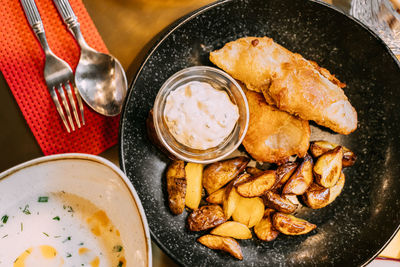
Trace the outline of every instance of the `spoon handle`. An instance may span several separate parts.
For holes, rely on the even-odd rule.
[[[88,45],[84,39],[82,34],[80,30],[80,25],[75,14],[74,13],[72,8],[68,0],[53,0],[58,10],[69,29],[72,33],[82,49],[93,50]]]
[[[79,24],[76,16],[73,11],[71,6],[68,0],[54,0],[54,2],[65,23],[67,24],[68,28],[70,28],[77,24]]]

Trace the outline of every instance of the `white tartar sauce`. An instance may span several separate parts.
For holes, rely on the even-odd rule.
[[[232,132],[239,117],[238,107],[232,103],[228,95],[225,91],[216,89],[209,84],[204,82],[193,81],[179,87],[168,95],[164,112],[164,116],[168,127],[172,134],[178,142],[194,149],[205,150],[217,146]]]

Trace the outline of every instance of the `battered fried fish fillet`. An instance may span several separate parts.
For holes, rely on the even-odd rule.
[[[341,87],[345,86],[327,70],[320,67],[314,62],[304,59],[301,55],[293,53],[276,43],[270,38],[245,37],[226,44],[223,48],[210,53],[210,60],[235,78],[241,81],[250,89],[257,92],[262,92],[268,103],[297,116],[305,120],[312,120],[321,125],[329,128],[336,132],[343,134],[349,134],[357,128],[357,113],[346,97]]]
[[[300,119],[276,108],[267,104],[262,94],[247,90],[243,88],[249,104],[250,118],[248,130],[242,143],[247,151],[255,160],[264,162],[277,163],[282,163],[288,160],[289,157],[296,154],[300,157],[304,157],[309,147],[310,130],[308,121]]]

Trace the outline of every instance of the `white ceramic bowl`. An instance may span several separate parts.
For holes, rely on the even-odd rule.
[[[0,221],[0,234],[3,230],[0,243],[3,241],[0,257],[1,266],[12,266],[13,262],[20,254],[21,248],[26,249],[31,246],[30,241],[21,242],[20,237],[28,231],[40,231],[40,235],[44,238],[41,244],[46,240],[56,240],[55,231],[68,232],[71,228],[67,226],[57,230],[58,224],[67,220],[66,216],[62,217],[57,223],[48,218],[51,226],[41,230],[42,224],[34,226],[38,229],[28,229],[33,227],[35,218],[39,218],[38,209],[47,203],[36,203],[39,196],[44,194],[48,195],[57,192],[61,194],[72,194],[90,201],[95,206],[103,211],[110,220],[122,242],[124,255],[126,262],[123,266],[152,266],[151,248],[148,224],[141,204],[136,192],[125,175],[119,168],[109,161],[96,156],[84,154],[61,154],[36,159],[19,165],[0,174],[0,218],[4,221],[4,216],[17,206],[21,208],[14,217],[10,213],[6,223]],[[59,251],[60,260],[68,266],[68,252]],[[35,199],[28,208],[30,214],[23,213],[25,200]],[[78,243],[78,238],[72,234],[72,240],[65,239],[59,244],[68,245],[65,241]],[[29,221],[20,227],[18,217]],[[18,223],[18,229],[10,229],[13,224]],[[2,259],[2,255],[7,255],[12,260]],[[95,212],[95,209],[91,208],[87,212]],[[99,266],[106,266],[103,260]],[[73,214],[69,219],[74,219]],[[80,214],[74,214],[76,218]],[[17,245],[22,247],[16,249]],[[60,237],[59,240],[66,238]]]

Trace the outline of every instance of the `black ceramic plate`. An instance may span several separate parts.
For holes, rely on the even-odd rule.
[[[233,266],[322,265],[353,266],[367,264],[393,236],[400,224],[400,126],[400,69],[397,61],[380,39],[353,19],[324,4],[303,0],[249,0],[245,1],[224,1],[202,8],[170,27],[163,37],[149,53],[133,83],[123,113],[120,132],[120,147],[121,165],[138,192],[147,216],[153,240],[180,264],[187,266]],[[209,52],[222,47],[227,42],[245,36],[266,36],[271,37],[277,42],[328,69],[347,84],[345,92],[358,112],[359,126],[357,131],[347,136],[342,136],[313,125],[312,136],[338,142],[354,150],[359,157],[356,165],[345,170],[346,180],[344,191],[333,204],[319,210],[302,209],[298,215],[316,224],[318,228],[307,235],[301,236],[280,236],[273,242],[262,242],[256,239],[240,241],[244,257],[243,261],[239,261],[227,254],[210,250],[196,242],[199,233],[190,233],[185,226],[187,212],[174,217],[167,208],[164,174],[168,159],[148,141],[145,128],[145,120],[160,87],[167,78],[181,69],[195,65],[212,65],[208,59]]]

